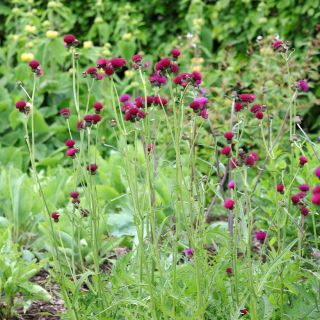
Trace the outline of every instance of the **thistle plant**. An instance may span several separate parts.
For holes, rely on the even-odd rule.
[[[130,62],[121,57],[99,58],[95,65],[81,69],[78,41],[74,35],[68,34],[62,39],[70,58],[72,104],[61,108],[57,117],[63,117],[65,137],[64,148],[67,165],[71,168],[73,189],[69,191],[70,204],[63,209],[49,207],[37,171],[34,120],[37,87],[43,73],[39,62],[34,60],[29,63],[33,76],[33,89],[31,95],[21,83],[26,100],[17,101],[16,107],[24,116],[25,138],[30,157],[31,168],[49,226],[53,262],[51,266],[61,287],[68,311],[72,319],[93,315],[96,319],[121,318],[179,319],[186,316],[192,319],[211,319],[216,312],[218,319],[247,317],[253,319],[261,318],[263,301],[267,299],[263,292],[272,285],[271,272],[276,273],[280,288],[274,295],[281,300],[281,306],[273,312],[279,318],[284,319],[287,294],[283,274],[287,271],[285,263],[296,246],[299,254],[294,258],[300,263],[305,257],[306,221],[311,215],[313,232],[309,235],[318,250],[318,238],[315,218],[320,202],[317,181],[320,177],[319,168],[308,168],[315,173],[311,177],[306,171],[309,164],[307,142],[317,158],[318,149],[301,126],[299,118],[299,97],[308,91],[310,85],[304,80],[293,78],[290,68],[293,53],[288,43],[278,38],[270,45],[276,57],[283,60],[287,71],[282,86],[286,102],[278,127],[274,127],[274,117],[264,91],[254,85],[233,87],[224,95],[228,101],[228,118],[222,125],[213,118],[218,107],[208,88],[203,85],[203,75],[198,71],[185,70],[183,53],[177,48],[171,49],[169,57],[162,57],[152,66],[141,53],[136,53]],[[126,185],[123,197],[129,201],[135,232],[130,254],[118,259],[106,274],[102,271],[109,253],[105,245],[113,240],[108,228],[102,228],[109,217],[108,207],[100,205],[99,190],[104,183],[100,176],[104,161],[99,151],[103,148],[110,148],[119,155],[122,178]],[[261,219],[266,191],[262,183],[265,175],[272,179],[273,190],[267,190],[275,202],[274,213],[262,224]],[[138,85],[127,92],[121,84],[125,68],[132,68]],[[280,174],[276,164],[282,149],[290,149],[290,162]],[[62,224],[70,224],[72,245],[70,252],[65,248]],[[226,229],[218,228],[211,222],[219,211],[227,214]],[[90,301],[93,312],[81,309],[85,295],[95,298]],[[107,127],[111,127],[112,134],[103,145],[100,138]],[[203,160],[201,153],[203,146],[211,151],[208,159]],[[288,224],[298,235],[289,241]],[[170,175],[164,190],[161,184],[163,174]],[[219,294],[228,297],[224,299],[225,307],[218,303]],[[206,173],[201,168],[201,162],[206,162]],[[96,86],[103,87],[102,93],[97,94]],[[300,174],[306,176],[305,181],[301,182]],[[88,248],[84,255],[83,242]],[[112,137],[117,142],[111,145]]]

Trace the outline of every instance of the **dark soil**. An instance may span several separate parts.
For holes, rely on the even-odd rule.
[[[19,315],[14,318],[16,320],[20,319],[27,320],[45,320],[49,319],[56,320],[60,319],[60,315],[66,311],[63,300],[59,296],[59,288],[58,284],[50,282],[49,276],[48,272],[43,269],[36,275],[30,280],[35,283],[36,283],[44,288],[51,294],[52,298],[51,302],[37,301],[33,302],[29,309],[28,309],[26,313],[23,313],[23,310],[18,310]]]

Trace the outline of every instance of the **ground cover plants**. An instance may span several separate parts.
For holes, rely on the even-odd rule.
[[[204,2],[193,1],[187,13],[193,20],[194,33],[185,33],[158,49],[147,50],[125,38],[120,44],[95,45],[82,34],[62,32],[70,29],[69,10],[64,17],[61,3],[51,1],[43,15],[48,20],[46,38],[36,37],[31,23],[24,26],[25,34],[21,36],[26,52],[9,45],[1,53],[6,62],[0,71],[8,75],[3,80],[1,112],[7,119],[1,119],[0,186],[0,319],[292,319],[320,319],[319,294],[319,262],[320,154],[317,117],[319,100],[317,61],[319,34],[306,41],[303,53],[284,37],[276,34],[256,37],[246,50],[231,45],[213,55],[204,41],[202,23],[194,21],[203,12]],[[101,31],[96,25],[87,38],[94,39]],[[97,16],[102,15],[100,1]]]

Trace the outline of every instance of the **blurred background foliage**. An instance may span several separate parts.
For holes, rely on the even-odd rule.
[[[2,98],[0,102],[0,111],[3,115],[0,120],[0,134],[6,137],[0,143],[8,146],[21,145],[21,136],[16,130],[20,123],[13,106],[15,101],[21,97],[21,90],[17,90],[16,82],[21,81],[28,86],[29,74],[27,63],[33,57],[39,60],[45,71],[45,76],[41,84],[37,105],[41,106],[37,115],[37,131],[43,141],[56,147],[62,128],[56,120],[56,115],[59,108],[70,103],[70,79],[67,72],[71,66],[68,53],[63,46],[62,35],[73,32],[80,41],[80,65],[84,68],[90,64],[94,64],[98,57],[123,56],[128,60],[135,52],[143,52],[152,61],[167,54],[173,45],[182,48],[187,61],[192,59],[192,68],[203,69],[206,80],[205,86],[220,94],[219,89],[225,83],[230,87],[240,85],[234,78],[240,78],[246,73],[251,72],[251,81],[257,73],[254,65],[248,68],[248,58],[257,53],[265,56],[272,55],[269,44],[273,37],[278,34],[295,48],[294,60],[299,63],[299,76],[312,82],[311,86],[313,97],[305,122],[308,131],[315,132],[319,129],[318,120],[319,93],[319,13],[320,0],[299,1],[295,0],[267,1],[238,0],[234,1],[223,0],[219,1],[185,0],[175,1],[174,7],[170,0],[132,1],[93,0],[83,1],[5,0],[0,2],[0,63],[0,93]],[[128,80],[123,86],[123,90],[134,90],[135,81],[130,81],[132,74],[128,69],[122,76],[127,76]],[[257,41],[258,37],[265,39],[267,44],[263,48]],[[104,89],[97,95],[102,98]],[[40,149],[37,156],[41,157]]]

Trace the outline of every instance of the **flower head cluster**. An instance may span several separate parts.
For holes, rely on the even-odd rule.
[[[142,108],[149,107],[153,105],[162,107],[167,105],[169,103],[168,102],[167,98],[158,96],[150,96],[144,97],[140,96],[136,97],[132,102],[130,95],[126,94],[125,94],[119,97],[119,100],[124,104],[121,106],[121,110],[124,115],[124,120],[134,122],[139,120],[145,118],[146,114],[142,109]]]
[[[155,87],[160,87],[166,84],[167,83],[167,79],[166,76],[162,75],[159,73],[155,73],[151,75],[150,74],[149,80],[151,85]]]
[[[208,118],[207,105],[209,101],[208,100],[206,97],[197,97],[189,105],[193,112],[199,115],[204,119],[206,119]]]
[[[249,167],[251,167],[255,165],[259,159],[259,157],[257,153],[252,151],[248,153],[243,150],[244,149],[239,149],[239,159],[235,158],[231,159],[230,162],[231,162],[230,165],[231,169],[235,168],[235,167],[243,165],[243,164]],[[232,150],[230,146],[226,146],[222,148],[221,153],[222,154],[228,156],[230,156]]]
[[[292,195],[291,198],[292,203],[299,209],[302,215],[306,216],[308,215],[310,211],[307,206],[305,199],[307,195],[310,190],[310,186],[307,184],[300,184],[298,187],[300,191],[300,192],[297,193]],[[311,197],[311,203],[315,205],[320,206],[320,185],[317,185],[313,187]],[[320,179],[320,167],[319,167],[315,170],[314,174]]]
[[[263,119],[264,115],[264,113],[262,113],[266,110],[266,106],[264,105],[257,104],[253,105],[250,109],[251,113],[254,113],[256,118],[259,120]]]
[[[121,57],[114,57],[109,60],[102,58],[98,59],[96,65],[96,69],[102,69],[105,73],[107,76],[111,76],[113,74],[117,71],[122,69],[122,68],[126,66],[126,59],[125,59]]]
[[[73,158],[75,158],[77,152],[78,154],[79,150],[80,149],[75,148],[75,143],[76,143],[73,139],[69,139],[65,141],[65,144],[68,148],[66,152],[66,156]]]
[[[73,205],[74,205],[77,209],[80,203],[79,194],[79,192],[75,191],[74,191],[70,193],[70,196],[72,200],[71,201]]]
[[[146,69],[150,66],[150,62],[149,61],[145,62],[143,62],[143,56],[140,54],[135,54],[134,56],[133,54],[131,61],[132,59],[132,68],[135,69],[140,69],[138,68]]]
[[[182,73],[176,76],[174,80],[174,83],[183,87],[184,88],[189,84],[190,84],[196,87],[200,87],[199,86],[202,82],[202,76],[200,72],[196,71],[195,71],[191,73]]]
[[[89,67],[84,73],[83,71],[83,76],[85,77],[89,76],[94,79],[98,80],[102,80],[103,78],[103,77],[102,73],[99,73],[97,68],[95,67]]]
[[[239,112],[242,110],[251,103],[256,100],[256,95],[252,93],[241,93],[240,95],[239,93],[234,104],[234,108],[235,112]],[[262,114],[263,109],[262,106],[258,105],[253,105],[255,106],[252,106],[250,111],[256,114],[256,118],[261,119],[263,118],[263,112]],[[258,112],[257,114],[255,113]]]

